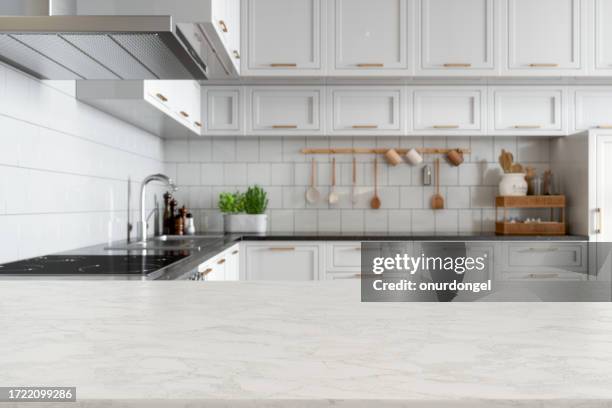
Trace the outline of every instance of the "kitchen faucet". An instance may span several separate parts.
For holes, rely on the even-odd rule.
[[[147,237],[147,218],[146,211],[145,207],[146,191],[147,184],[153,181],[159,181],[164,182],[171,188],[173,192],[177,190],[177,188],[172,179],[167,176],[163,174],[155,174],[148,176],[143,180],[141,184],[140,197],[140,211],[139,234],[138,236],[140,241],[146,241]]]

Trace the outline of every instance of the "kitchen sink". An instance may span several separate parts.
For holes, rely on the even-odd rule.
[[[218,241],[224,235],[197,235],[187,236],[163,235],[148,239],[147,241],[142,241],[112,245],[104,249],[106,250],[197,250],[210,245]]]

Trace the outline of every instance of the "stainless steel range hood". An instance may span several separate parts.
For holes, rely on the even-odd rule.
[[[72,16],[0,17],[0,60],[41,79],[120,79],[163,79],[182,80],[186,79],[205,80],[207,68],[200,55],[178,25],[174,24],[171,16]]]

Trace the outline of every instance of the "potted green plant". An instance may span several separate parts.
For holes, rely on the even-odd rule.
[[[265,233],[267,230],[267,215],[265,212],[269,201],[267,197],[267,193],[259,186],[256,185],[251,187],[244,193],[239,192],[231,193],[221,193],[219,197],[219,208],[224,216],[224,228],[226,232],[244,232]]]

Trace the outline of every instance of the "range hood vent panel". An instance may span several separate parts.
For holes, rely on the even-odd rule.
[[[106,68],[116,74],[119,78],[128,80],[137,79],[159,79],[156,75],[149,70],[139,61],[108,35],[82,34],[66,34],[61,36],[69,42],[97,61],[103,61]]]
[[[48,34],[34,34],[30,35],[13,35],[12,37],[50,59],[59,64],[76,73],[84,79],[121,79],[106,68],[65,40],[60,35]]]
[[[83,79],[82,77],[45,57],[21,43],[7,35],[0,35],[0,60],[32,75],[41,78],[51,78],[59,80],[72,80]]]
[[[45,17],[0,17],[0,60],[17,67],[41,79],[136,79],[207,80],[207,68],[200,56],[200,50],[195,50],[169,16],[49,16]]]

